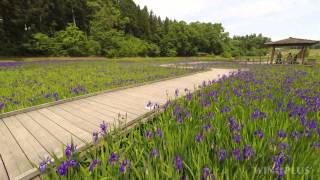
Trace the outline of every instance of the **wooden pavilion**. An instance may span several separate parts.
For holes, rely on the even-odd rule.
[[[304,64],[305,56],[306,51],[308,47],[316,44],[320,42],[319,41],[303,39],[294,38],[290,37],[291,38],[280,40],[278,41],[265,43],[265,45],[272,48],[272,50],[270,60],[270,64],[272,64],[274,59],[276,47],[301,47],[300,56],[302,63],[303,64]]]

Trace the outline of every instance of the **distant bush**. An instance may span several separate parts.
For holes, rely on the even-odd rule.
[[[65,30],[57,32],[52,38],[47,35],[42,33],[37,33],[32,35],[32,40],[26,45],[28,49],[33,50],[31,51],[36,51],[43,55],[47,55],[60,56],[60,55],[67,56],[76,56],[95,55],[100,54],[101,48],[98,42],[88,38],[85,33],[73,24],[69,24]]]

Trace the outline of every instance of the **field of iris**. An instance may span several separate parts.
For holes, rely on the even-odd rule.
[[[162,62],[170,61],[170,59],[156,60],[145,59],[141,60],[137,59],[125,60],[126,59],[117,60],[65,61],[61,60],[57,61],[18,62],[0,62],[0,114],[3,113],[20,109],[41,104],[60,100],[91,93],[150,81],[182,75],[188,73],[194,72],[200,70],[190,69],[182,69],[159,67],[158,64]]]
[[[159,114],[149,121],[140,124],[125,134],[118,131],[107,133],[108,125],[104,123],[100,124],[100,129],[93,133],[94,146],[80,153],[73,145],[66,146],[64,158],[53,161],[47,160],[40,164],[39,168],[45,179],[207,179],[320,179],[320,128],[319,124],[320,116],[320,72],[317,67],[297,67],[285,66],[277,67],[265,66],[254,68],[250,71],[240,71],[217,81],[204,82],[200,90],[191,93],[186,88],[187,95],[182,98],[169,100],[160,110]]]

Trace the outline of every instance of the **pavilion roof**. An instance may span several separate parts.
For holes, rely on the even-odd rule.
[[[319,43],[319,41],[305,39],[301,39],[290,37],[291,38],[280,40],[278,41],[265,43],[265,45],[270,46],[309,46]]]

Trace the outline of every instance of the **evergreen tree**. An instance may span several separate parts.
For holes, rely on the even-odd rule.
[[[79,55],[133,56],[155,56],[159,55],[164,56],[193,56],[199,53],[229,56],[248,55],[262,55],[267,52],[263,44],[271,39],[255,34],[244,36],[237,36],[230,38],[228,33],[225,32],[222,24],[202,23],[197,22],[189,24],[184,22],[179,22],[166,18],[163,20],[145,7],[141,8],[140,6],[135,4],[133,0],[22,0],[0,0],[0,55],[70,55],[74,56]],[[75,50],[70,47],[72,41],[68,38],[75,38]],[[78,35],[83,38],[77,38],[73,35]],[[65,37],[60,35],[64,33]]]

